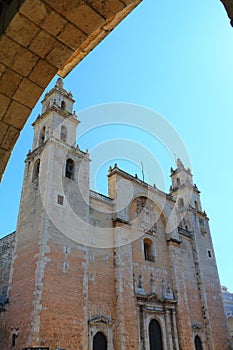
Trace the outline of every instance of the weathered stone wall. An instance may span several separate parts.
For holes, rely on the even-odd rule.
[[[7,288],[9,283],[10,273],[10,269],[13,257],[14,248],[15,242],[15,232],[12,233],[0,239],[0,299],[1,297],[0,302],[4,302],[4,301],[7,297]]]
[[[15,241],[15,231],[0,240],[0,344],[3,344],[3,340],[6,336],[5,329],[8,306],[8,288],[10,276],[10,271],[13,258],[14,249]]]

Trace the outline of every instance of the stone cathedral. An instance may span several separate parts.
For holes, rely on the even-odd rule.
[[[27,154],[22,192],[16,232],[4,237],[0,242],[0,350],[42,349],[87,350],[229,350],[230,346],[222,300],[220,286],[207,215],[202,209],[199,190],[193,183],[191,171],[178,158],[176,168],[171,170],[171,188],[167,194],[120,169],[116,164],[110,167],[108,175],[108,197],[89,189],[89,170],[90,160],[88,151],[82,151],[76,144],[76,130],[80,121],[73,109],[74,100],[71,92],[66,91],[60,77],[53,88],[45,94],[42,104],[42,112],[34,122],[34,137],[32,150]]]

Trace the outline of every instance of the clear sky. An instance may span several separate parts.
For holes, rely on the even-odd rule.
[[[74,69],[64,81],[66,90],[71,90],[76,100],[75,109],[79,114],[81,120],[86,116],[85,112],[79,112],[89,107],[110,102],[124,102],[140,105],[157,112],[167,120],[182,139],[191,161],[194,180],[201,192],[202,205],[210,219],[210,224],[221,283],[227,286],[233,293],[233,276],[232,272],[233,260],[233,227],[231,222],[233,190],[232,181],[233,166],[230,153],[233,148],[232,130],[233,126],[233,91],[232,87],[233,77],[233,29],[230,25],[227,15],[220,1],[216,0],[179,0],[175,1],[169,0],[158,1],[152,0],[144,0],[117,28]],[[31,124],[41,111],[40,102],[33,111],[17,143],[0,187],[1,203],[0,217],[1,225],[0,237],[15,230],[21,190],[25,156],[32,145],[33,129]],[[156,158],[165,179],[166,192],[169,188],[170,165],[174,167],[173,156],[164,153],[164,147],[152,141],[151,151],[156,153]],[[120,125],[117,130],[119,138],[129,139],[137,144],[143,144],[149,147],[150,139],[142,130],[139,134]],[[82,137],[80,147],[92,149],[94,142],[103,142],[106,135],[115,137],[112,130],[99,127],[91,137]],[[103,167],[97,175],[97,185],[92,185],[96,190],[106,192],[107,179],[102,177],[107,167]],[[121,161],[121,166],[131,173],[137,168],[134,161],[128,162]],[[158,183],[155,170],[153,182]],[[54,79],[48,88],[54,85]]]

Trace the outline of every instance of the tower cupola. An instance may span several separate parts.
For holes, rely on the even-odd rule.
[[[190,168],[185,168],[181,160],[178,158],[176,161],[177,168],[175,170],[171,167],[171,175],[172,185],[170,188],[170,192],[177,201],[180,208],[185,207],[187,208],[188,205],[200,211],[202,210],[201,205],[200,196],[200,192],[195,184],[193,184],[193,177]]]
[[[73,110],[74,101],[72,93],[64,89],[64,84],[62,79],[58,78],[54,86],[51,90],[46,93],[42,101],[42,113],[38,115],[37,119],[33,124],[34,129],[34,133],[33,150],[37,148],[47,141],[49,138],[53,137],[67,143],[70,147],[76,143],[76,129],[79,123],[76,113]]]
[[[51,107],[55,106],[63,111],[72,114],[73,112],[73,105],[75,101],[74,102],[73,96],[71,92],[67,92],[64,88],[64,84],[62,79],[58,78],[55,85],[51,90],[46,93],[43,100],[42,101],[42,115],[48,111]]]
[[[176,161],[177,168],[174,170],[175,169],[171,168],[171,175],[172,184],[171,191],[175,191],[180,189],[181,187],[188,186],[193,186],[192,174],[190,169],[188,168],[186,169],[183,164],[181,160],[178,158]]]

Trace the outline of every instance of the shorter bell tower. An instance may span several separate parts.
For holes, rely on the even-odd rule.
[[[193,177],[190,168],[185,168],[181,160],[178,158],[176,162],[177,166],[175,170],[171,167],[171,175],[172,185],[170,188],[170,192],[177,201],[177,205],[179,208],[184,207],[187,209],[190,206],[200,211],[202,210],[201,205],[200,196],[200,192],[195,184],[193,184]]]

